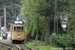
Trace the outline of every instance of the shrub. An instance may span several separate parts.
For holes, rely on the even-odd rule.
[[[70,40],[69,40],[67,35],[65,34],[60,35],[59,33],[58,38],[58,39],[56,43],[61,47],[63,47],[64,50],[65,50],[65,47],[69,47]]]
[[[55,44],[61,46],[59,47],[63,47],[64,48],[69,46],[70,40],[69,40],[67,35],[65,34],[61,34],[63,35],[59,34],[58,37],[55,33],[55,36],[53,32],[52,35],[50,37],[50,44],[53,45],[54,45],[54,35],[55,37]]]
[[[69,44],[69,46],[75,48],[75,35],[73,35],[73,36],[68,34]]]
[[[65,42],[66,38],[66,35],[64,34],[60,35],[60,33],[58,37],[57,44],[58,44],[62,47],[65,47],[65,43],[67,42]]]
[[[57,36],[55,32],[55,36],[54,33],[52,33],[52,34],[49,39],[50,39],[50,44],[53,45],[54,45],[54,35],[55,37],[55,42],[57,40]]]

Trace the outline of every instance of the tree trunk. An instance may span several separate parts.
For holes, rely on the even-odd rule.
[[[37,32],[36,39],[34,40],[38,40],[38,23],[37,25]]]
[[[46,31],[45,42],[48,43],[49,43],[50,31],[50,23],[47,19],[46,21]]]
[[[36,40],[38,40],[39,28],[39,18],[37,16],[37,31]]]

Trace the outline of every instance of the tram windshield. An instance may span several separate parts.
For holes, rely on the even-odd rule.
[[[23,32],[23,28],[22,26],[22,30]]]
[[[14,27],[14,31],[16,31],[16,27]]]
[[[21,31],[21,27],[17,27],[17,31]]]

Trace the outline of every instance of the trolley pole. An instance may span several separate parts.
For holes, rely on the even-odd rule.
[[[5,28],[4,29],[6,35],[6,8],[4,4],[4,26]]]

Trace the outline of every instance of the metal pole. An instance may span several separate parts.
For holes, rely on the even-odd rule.
[[[4,30],[6,35],[6,8],[4,4],[4,25],[5,29]]]

